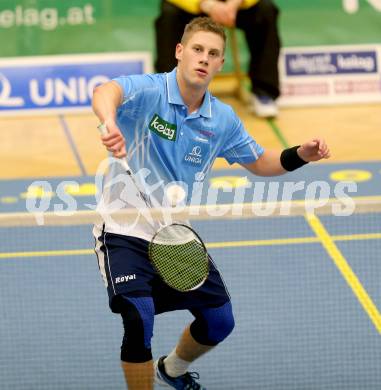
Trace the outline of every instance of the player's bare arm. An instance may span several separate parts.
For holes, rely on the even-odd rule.
[[[125,156],[125,140],[115,122],[116,112],[117,108],[121,105],[123,97],[123,92],[119,84],[114,81],[110,81],[94,89],[92,105],[95,113],[99,119],[101,123],[107,127],[108,134],[101,136],[102,142],[108,151],[112,152],[114,157],[120,158]]]
[[[259,176],[274,176],[281,175],[289,171],[296,169],[309,162],[318,161],[322,159],[328,159],[330,156],[330,152],[326,142],[322,139],[316,138],[299,146],[287,149],[281,152],[272,150],[266,150],[259,159],[252,163],[248,164],[241,164],[251,172]]]

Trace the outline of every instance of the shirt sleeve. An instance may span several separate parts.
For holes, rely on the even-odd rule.
[[[167,0],[167,2],[172,4],[185,11],[196,15],[201,13],[200,5],[201,1],[202,0],[185,0],[187,1],[181,0]]]
[[[261,0],[244,0],[240,8],[245,9],[252,7],[254,5],[260,1]]]
[[[200,6],[201,0],[167,0],[167,2],[172,4],[185,11],[189,13],[197,15],[202,13]],[[245,9],[249,8],[258,2],[260,0],[244,0],[240,8]]]
[[[155,75],[148,74],[138,75],[122,76],[112,79],[116,82],[122,87],[123,93],[123,101],[127,100],[133,95],[135,95],[140,92],[145,91],[151,90],[158,86],[156,81],[155,83]]]
[[[112,79],[120,85],[123,91],[123,102],[118,108],[118,116],[123,115],[127,115],[132,118],[139,118],[139,116],[144,115],[147,107],[152,107],[160,98],[161,93],[160,88],[162,85],[158,75],[153,74],[146,74],[142,75],[138,75],[122,76]]]
[[[231,130],[219,154],[219,157],[223,157],[227,160],[229,164],[238,163],[249,163],[254,162],[264,153],[264,148],[260,145],[248,134],[239,118],[234,114],[233,121],[233,130]]]

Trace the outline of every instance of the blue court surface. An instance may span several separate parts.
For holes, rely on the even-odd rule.
[[[198,221],[193,225],[208,244],[210,252],[222,273],[232,298],[236,327],[227,340],[195,363],[191,368],[200,373],[201,381],[208,389],[287,390],[380,390],[381,381],[381,212],[370,211],[345,217],[323,215],[313,218],[303,215],[288,217],[259,217],[243,219]],[[90,225],[54,227],[0,227],[1,242],[0,261],[0,390],[100,390],[125,388],[119,357],[122,329],[121,319],[109,311],[107,296],[92,249],[93,245]],[[381,162],[371,162],[360,164],[325,164],[307,167],[282,179],[281,186],[286,181],[305,181],[306,186],[314,180],[327,181],[331,190],[329,197],[334,197],[335,178],[356,180],[357,192],[351,195],[358,198],[381,198]],[[173,312],[156,316],[152,351],[156,358],[171,351],[184,327],[192,318],[187,312]],[[0,182],[0,212],[5,213],[24,211],[31,180]],[[87,186],[88,191],[74,196],[81,208],[86,209],[95,199],[89,187],[93,179],[89,177],[69,178]],[[242,170],[213,172],[212,179],[233,182],[232,176],[247,175]],[[232,203],[233,193],[221,191],[219,202]],[[62,178],[48,179],[54,192]],[[50,208],[59,203],[59,197],[52,193]],[[305,192],[295,193],[295,199],[303,199]],[[249,191],[242,201],[251,201]],[[248,176],[249,183],[258,180],[252,176]]]

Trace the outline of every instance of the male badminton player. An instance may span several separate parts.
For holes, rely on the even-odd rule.
[[[281,152],[265,150],[250,137],[232,108],[212,96],[207,89],[210,82],[223,65],[226,37],[223,28],[207,17],[193,19],[186,27],[181,41],[176,48],[177,67],[171,73],[123,76],[97,87],[94,92],[93,107],[95,114],[108,133],[101,137],[103,144],[117,158],[125,156],[140,188],[137,192],[132,184],[126,188],[117,178],[121,168],[116,162],[109,172],[112,178],[104,188],[105,207],[116,205],[123,208],[126,203],[148,208],[147,204],[161,204],[166,195],[165,188],[170,183],[181,183],[188,191],[185,200],[189,203],[194,182],[203,180],[217,157],[223,157],[231,164],[237,162],[255,174],[264,176],[279,175],[298,168],[307,163],[329,157],[329,151],[323,139],[315,139]],[[104,224],[94,228],[99,266],[108,291],[111,311],[121,314],[125,331],[121,348],[121,359],[127,385],[130,390],[152,390],[154,382],[176,389],[206,389],[199,382],[198,374],[188,371],[189,364],[224,340],[233,330],[234,322],[230,297],[215,264],[211,261],[208,278],[198,289],[188,292],[179,292],[164,283],[149,260],[148,246],[153,234],[152,224],[144,220],[124,225],[106,220]],[[195,318],[185,329],[177,345],[169,354],[153,362],[151,344],[155,314],[175,310],[189,310]],[[145,199],[138,195],[144,189]]]

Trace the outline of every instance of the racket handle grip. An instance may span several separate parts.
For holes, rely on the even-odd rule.
[[[101,123],[101,124],[97,126],[97,128],[102,136],[106,135],[108,134],[108,130],[106,125],[103,123]]]
[[[103,136],[108,134],[108,130],[106,125],[103,123],[101,123],[101,124],[97,126],[97,128],[102,136]],[[121,157],[119,159],[122,164],[124,169],[126,170],[128,174],[131,174],[131,170],[125,158]]]

